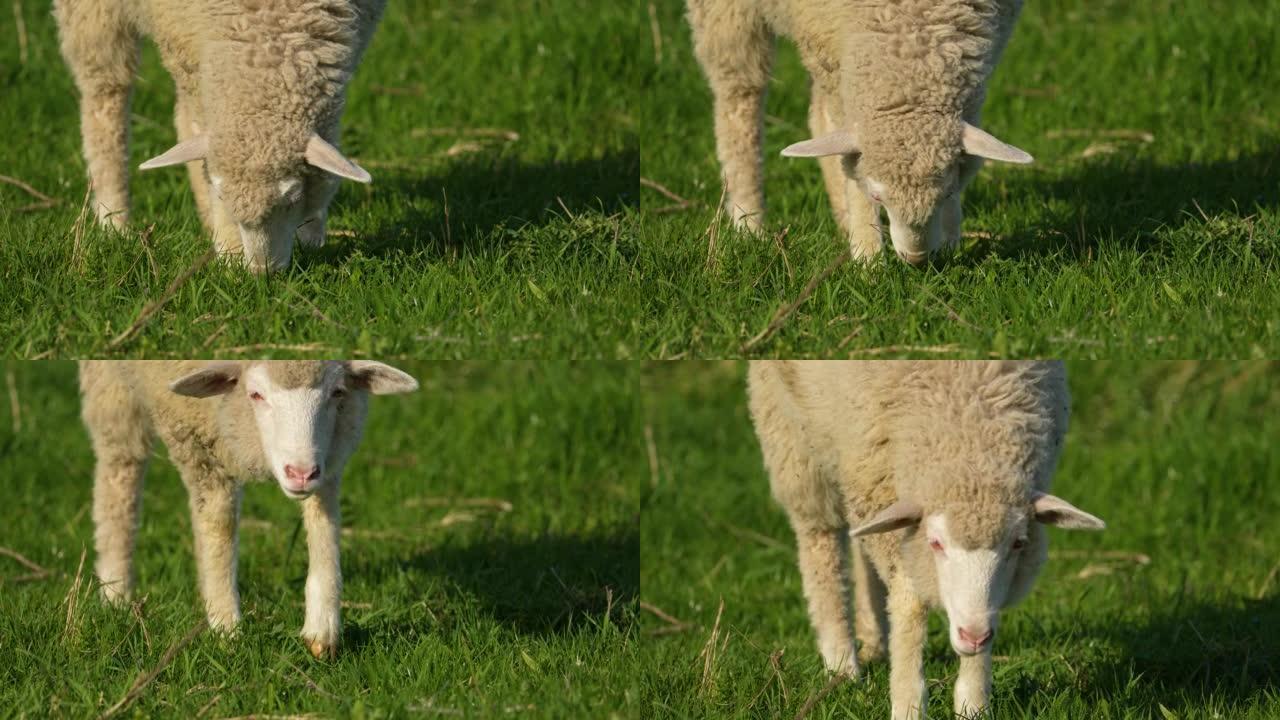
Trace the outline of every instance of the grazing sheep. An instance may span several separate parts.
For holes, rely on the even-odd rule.
[[[368,183],[369,175],[336,148],[347,85],[382,12],[385,0],[193,0],[54,0],[63,53],[79,89],[84,150],[99,220],[123,228],[128,219],[128,134],[129,102],[142,35],[152,37],[176,85],[175,120],[179,142],[172,149],[141,164],[141,170],[187,164],[200,215],[220,254],[243,254],[244,263],[254,272],[281,269],[289,264],[295,233],[304,245],[318,246],[324,243],[327,211],[340,177]]]
[[[796,535],[804,592],[823,661],[829,670],[856,676],[859,670],[853,635],[860,641],[863,661],[882,656],[887,620],[893,719],[925,717],[926,693],[922,656],[928,609],[941,607],[948,617],[950,643],[961,659],[954,699],[955,712],[969,718],[989,707],[992,641],[1002,609],[1020,600],[1029,590],[1048,553],[1044,524],[1073,529],[1103,529],[1104,522],[1047,493],[1067,426],[1069,400],[1064,369],[1058,362],[756,362],[749,377],[751,411],[776,499],[786,509]],[[852,540],[856,630],[851,634],[848,595],[850,536]]]
[[[241,619],[236,581],[239,508],[244,481],[274,476],[286,496],[301,503],[309,553],[303,638],[315,657],[334,657],[340,640],[339,489],[342,471],[361,438],[369,394],[405,393],[417,389],[415,378],[385,364],[370,361],[322,362],[84,361],[79,369],[84,418],[96,455],[93,514],[96,527],[97,572],[105,600],[118,603],[131,597],[133,586],[131,565],[140,507],[140,492],[153,437],[162,439],[188,490],[200,589],[210,626],[231,631]]]
[[[737,226],[758,230],[763,220],[764,200],[761,161],[764,103],[776,34],[793,38],[812,80],[809,122],[813,138],[784,149],[785,157],[818,157],[836,219],[856,258],[871,258],[882,249],[878,206],[883,205],[889,218],[891,240],[899,256],[916,265],[932,251],[957,244],[960,238],[962,190],[980,168],[982,158],[1018,163],[1031,163],[1031,156],[978,129],[988,79],[1008,39],[1022,4],[1021,0],[872,0],[854,3],[835,0],[687,0],[697,57],[710,83],[714,99],[716,145],[726,184],[726,207]]]

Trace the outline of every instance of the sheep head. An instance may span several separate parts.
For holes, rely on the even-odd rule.
[[[884,207],[889,220],[890,237],[897,254],[911,264],[923,264],[930,252],[943,246],[942,204],[966,187],[985,159],[1021,164],[1032,163],[1030,154],[999,140],[975,126],[946,115],[921,113],[882,117],[872,127],[856,132],[842,130],[791,145],[781,152],[786,157],[842,156],[845,173],[859,188],[873,205]]]
[[[1035,490],[1023,504],[988,507],[976,518],[972,507],[943,507],[927,510],[913,501],[899,500],[850,533],[855,538],[904,529],[900,542],[904,568],[918,588],[936,584],[939,602],[948,616],[951,647],[960,655],[973,655],[988,650],[998,626],[1000,610],[1025,597],[1048,552],[1043,526],[1051,525],[1066,529],[1104,530],[1105,522],[1055,496]]]
[[[250,407],[255,434],[267,466],[285,495],[300,501],[337,477],[359,440],[367,408],[367,395],[413,392],[419,385],[413,377],[389,365],[371,361],[265,361],[249,363],[215,362],[171,382],[171,392],[196,398],[223,397],[225,403],[241,403]],[[246,412],[223,413],[224,423],[245,424]],[[222,427],[224,435],[236,436],[247,432],[244,427]]]
[[[141,164],[140,169],[146,170],[201,161],[218,205],[235,224],[250,268],[274,271],[286,267],[290,261],[295,234],[307,244],[318,245],[323,242],[323,220],[340,178],[368,184],[372,176],[317,134],[304,135],[288,153],[269,147],[282,141],[278,138],[256,137],[252,127],[239,127],[233,132],[199,135],[179,143],[165,152]]]

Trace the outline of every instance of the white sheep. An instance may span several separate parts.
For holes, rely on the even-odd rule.
[[[879,205],[887,209],[892,243],[900,257],[917,265],[932,251],[957,244],[961,235],[961,191],[981,167],[981,158],[1018,163],[1031,163],[1031,156],[978,129],[988,79],[1009,37],[1022,4],[1021,0],[878,0],[851,2],[839,0],[687,0],[696,54],[713,92],[716,144],[726,186],[726,208],[737,226],[758,231],[765,209],[761,163],[764,105],[776,34],[793,38],[812,80],[809,123],[813,138],[785,148],[783,156],[819,158],[833,212],[855,258],[867,259],[881,252]]]
[[[239,508],[244,482],[274,476],[286,496],[301,503],[309,553],[303,638],[315,657],[334,657],[340,641],[339,486],[344,467],[359,443],[367,411],[368,395],[410,392],[419,386],[414,378],[385,364],[370,361],[322,362],[85,361],[79,366],[84,418],[96,456],[93,502],[97,573],[104,599],[115,604],[132,597],[132,558],[139,517],[142,483],[154,436],[163,441],[188,490],[200,590],[211,627],[230,631],[241,619],[236,582]]]
[[[857,676],[856,634],[864,662],[882,656],[887,620],[892,714],[894,720],[924,718],[927,700],[922,657],[928,609],[941,607],[948,617],[950,643],[961,659],[954,697],[954,712],[968,718],[988,709],[991,683],[991,650],[1001,611],[1027,594],[1048,553],[1044,524],[1073,529],[1103,529],[1103,521],[1048,493],[1067,425],[1069,400],[1063,366],[1056,362],[761,362],[754,363],[749,372],[750,408],[776,499],[787,511],[796,536],[804,591],[824,664],[830,671]],[[848,569],[852,543],[856,627],[851,632]]]
[[[54,0],[62,51],[79,89],[83,146],[99,221],[124,228],[129,214],[128,169],[129,103],[142,35],[152,37],[176,85],[175,121],[179,143],[141,165],[141,170],[187,164],[201,219],[212,232],[216,249],[224,255],[242,255],[246,266],[255,273],[283,268],[290,262],[295,234],[304,245],[318,246],[324,243],[327,211],[340,177],[368,183],[371,176],[336,148],[347,85],[380,16],[386,0]]]

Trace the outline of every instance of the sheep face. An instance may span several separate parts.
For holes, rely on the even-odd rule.
[[[1106,523],[1052,495],[1036,492],[1026,506],[989,508],[980,513],[965,505],[928,513],[912,502],[900,501],[851,533],[856,537],[907,528],[901,539],[902,566],[916,588],[943,607],[949,622],[949,638],[954,651],[961,655],[972,655],[988,651],[997,631],[1000,611],[1026,596],[1047,554],[1047,539],[1042,525],[1053,525],[1068,529],[1102,530]]]
[[[980,167],[983,158],[1016,163],[1031,163],[1030,155],[995,138],[974,126],[954,118],[922,113],[918,115],[880,119],[873,132],[839,131],[789,146],[781,153],[788,157],[840,156],[845,174],[875,207],[883,207],[889,221],[890,238],[899,257],[912,264],[924,263],[929,253],[943,246],[945,204],[961,192]]]
[[[246,433],[244,406],[249,408],[264,466],[289,498],[300,500],[308,497],[327,483],[335,482],[360,439],[367,408],[367,394],[405,393],[417,389],[417,381],[401,371],[378,362],[289,361],[252,363],[247,366],[233,363],[214,363],[201,370],[174,381],[170,387],[176,393],[196,397],[225,396],[222,416],[223,435],[239,436]]]

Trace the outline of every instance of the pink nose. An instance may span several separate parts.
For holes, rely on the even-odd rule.
[[[961,627],[958,631],[961,641],[975,648],[980,648],[989,643],[993,635],[993,631],[989,629],[984,631],[972,630]]]
[[[301,489],[305,487],[308,483],[317,479],[319,475],[319,470],[318,466],[303,466],[285,465],[285,473],[287,478],[295,488]]]

